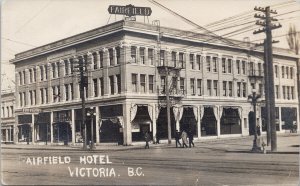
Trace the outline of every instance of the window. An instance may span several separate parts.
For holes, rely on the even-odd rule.
[[[44,68],[43,67],[45,66],[40,66],[40,78],[42,82],[44,79]]]
[[[225,81],[223,81],[223,96],[227,96],[227,82]]]
[[[275,65],[275,77],[278,78],[278,67],[279,66]]]
[[[22,93],[19,93],[19,106],[23,106],[23,102],[22,99],[23,101],[22,97]]]
[[[36,68],[34,68],[33,71],[33,77],[35,83],[36,81]]]
[[[47,65],[43,66],[45,67],[45,73],[44,71],[45,79],[46,80],[47,80],[48,74],[48,69]]]
[[[228,94],[231,98],[232,96],[233,84],[230,80],[229,82],[228,87],[229,91]]]
[[[93,69],[98,69],[98,66],[99,54],[100,53],[97,52],[93,53],[93,64],[94,62],[93,66],[94,64]]]
[[[249,75],[255,75],[254,68],[254,62],[250,62],[249,65]]]
[[[149,84],[149,93],[154,93],[154,76],[153,75],[149,75],[149,80],[148,78]]]
[[[240,74],[240,60],[237,60],[236,62],[237,74]]]
[[[29,92],[30,105],[33,105],[33,95],[32,91],[29,91]]]
[[[74,72],[74,63],[73,59],[70,59],[70,68],[71,72],[69,73],[73,74]]]
[[[208,72],[212,71],[211,70],[211,58],[212,57],[208,56],[206,57],[207,71]]]
[[[194,54],[190,54],[190,61],[191,69],[194,69],[195,68],[194,63]]]
[[[191,94],[194,95],[195,95],[195,80],[196,79],[192,78],[191,77],[190,82]]]
[[[25,71],[23,71],[23,84],[25,84],[26,78]]]
[[[110,86],[110,94],[114,95],[113,94],[115,93],[114,86],[114,76],[109,76]]]
[[[137,92],[137,74],[132,74],[132,79],[131,77],[132,81],[132,92]]]
[[[102,76],[100,79],[100,88],[101,96],[105,95],[104,94],[104,81]]]
[[[132,63],[137,63],[136,58],[136,47],[135,46],[131,46],[131,57]]]
[[[275,93],[276,99],[279,99],[279,86],[277,85],[275,85]]]
[[[146,75],[142,74],[140,76],[140,92],[145,93],[146,91]]]
[[[68,91],[69,85],[67,84],[64,85],[65,89],[65,99],[67,102],[70,98],[69,97],[69,89]]]
[[[101,51],[99,52],[100,56],[100,68],[103,68],[104,56],[104,55],[103,51]]]
[[[114,64],[113,60],[114,56],[114,54],[112,53],[114,53],[113,49],[110,49],[108,50],[109,54],[109,66],[113,66]]]
[[[121,92],[121,78],[120,74],[118,74],[116,75],[117,85],[117,93],[120,94]]]
[[[245,76],[246,72],[246,61],[242,61],[242,74],[244,74]]]
[[[60,64],[61,63],[57,62],[57,70],[56,68],[57,73],[57,77],[60,77]]]
[[[184,68],[184,53],[179,53],[179,67]]]
[[[32,83],[33,81],[33,74],[32,69],[29,69],[29,82]]]
[[[218,96],[218,81],[216,80],[213,81],[214,91],[214,96]]]
[[[262,74],[262,67],[261,63],[258,63],[258,75],[261,76]]]
[[[172,92],[175,94],[179,93],[177,91],[177,84],[178,80],[177,82],[177,77],[172,77]]]
[[[73,84],[74,83],[70,83],[70,100],[73,100],[74,98]]]
[[[237,82],[237,96],[240,97],[241,97],[241,83],[239,82]]]
[[[283,95],[283,99],[286,99],[286,91],[285,86],[282,87]]]
[[[262,97],[263,95],[263,84],[260,83],[259,86],[259,93]]]
[[[246,97],[247,87],[246,88],[246,83],[243,83],[243,97]]]
[[[140,62],[141,64],[145,64],[145,48],[140,48],[139,51],[140,49],[139,53],[140,51]]]
[[[22,85],[22,73],[21,72],[17,73],[19,74],[19,85]]]
[[[120,64],[120,55],[121,57],[120,51],[120,47],[117,47],[115,48],[116,52],[116,64]]]
[[[175,68],[177,66],[176,63],[176,52],[172,52],[171,55],[171,60]]]
[[[286,77],[288,80],[289,76],[289,67],[286,67]]]
[[[199,96],[203,95],[202,94],[202,80],[201,79],[197,79],[197,91]]]
[[[227,61],[228,67],[228,73],[232,73],[232,59],[228,59]]]
[[[185,94],[184,93],[185,87],[184,78],[180,78],[180,87],[181,93]]]
[[[10,106],[10,108],[12,116],[14,115],[14,111],[13,106]]]
[[[288,86],[286,87],[287,91],[287,99],[290,100],[290,87]]]
[[[56,72],[55,63],[53,63],[51,64],[52,70],[52,78],[55,78],[56,76]]]
[[[226,73],[226,58],[222,58],[222,73]]]
[[[165,83],[165,78],[163,75],[161,78],[161,87],[162,91],[160,91],[164,94],[165,94],[166,88],[166,83],[165,85],[166,81]]]
[[[160,50],[160,66],[164,66],[165,64],[165,51],[164,50]]]
[[[284,74],[285,74],[284,70],[284,66],[283,65],[281,71],[282,69],[282,78],[284,78]]]
[[[295,99],[295,96],[294,87],[291,87],[291,99]]]
[[[293,74],[294,76],[293,71],[293,67],[290,67],[290,78],[293,79]]]
[[[44,104],[45,102],[44,97],[44,93],[43,89],[44,88],[40,89],[41,100],[41,104]]]
[[[98,97],[98,83],[97,79],[93,79],[93,87],[94,97]]]
[[[208,95],[211,96],[212,94],[211,84],[211,80],[207,80],[207,85]]]
[[[68,75],[69,73],[69,61],[68,60],[64,60],[65,70],[65,75]],[[94,68],[95,68],[95,67],[94,66]]]
[[[213,72],[217,72],[217,57],[213,57]]]
[[[197,62],[198,70],[201,70],[201,55],[197,55],[196,58]]]
[[[148,49],[148,60],[150,65],[154,65],[154,50],[152,49]]]

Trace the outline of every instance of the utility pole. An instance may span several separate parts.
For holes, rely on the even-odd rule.
[[[86,117],[85,100],[85,89],[86,89],[88,84],[87,81],[87,76],[85,76],[85,71],[87,70],[86,65],[87,61],[85,61],[84,57],[81,57],[81,59],[79,59],[76,57],[74,57],[74,62],[78,64],[77,68],[79,69],[80,77],[80,95],[82,102],[81,101],[82,109],[82,116],[83,134],[83,149],[86,150],[87,148],[87,139],[86,122]]]
[[[265,117],[267,128],[267,146],[269,146],[271,141],[271,133],[270,126],[271,128],[270,121],[270,108],[269,99],[266,99],[270,97],[269,94],[269,82],[268,80],[269,74],[268,70],[269,71],[267,64],[268,60],[267,49],[267,43],[265,39],[263,44],[264,46],[264,73],[265,91]]]
[[[275,112],[275,105],[274,84],[274,80],[273,63],[272,38],[272,29],[276,29],[281,27],[280,23],[279,25],[272,24],[271,21],[279,21],[276,19],[271,17],[270,14],[277,14],[277,12],[270,9],[269,5],[268,7],[263,8],[259,7],[259,8],[255,7],[254,10],[262,12],[265,14],[264,16],[255,14],[254,18],[259,18],[265,20],[264,22],[258,21],[255,23],[258,25],[264,26],[264,28],[253,32],[253,34],[257,34],[260,33],[265,32],[266,36],[266,40],[265,41],[266,45],[266,49],[265,53],[267,61],[266,62],[266,68],[268,68],[268,76],[264,76],[266,77],[269,83],[268,86],[269,91],[267,97],[265,97],[266,101],[268,98],[270,120],[269,120],[271,127],[270,126],[271,136],[271,150],[272,152],[277,151],[277,138],[276,133]]]

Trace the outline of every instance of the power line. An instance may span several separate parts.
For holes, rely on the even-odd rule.
[[[28,24],[36,17],[47,7],[49,6],[52,1],[50,1],[52,0],[48,1],[46,5],[44,6],[34,15],[20,27],[19,28],[14,34],[18,33],[20,30]]]
[[[31,44],[19,41],[10,39],[9,38],[1,37],[2,39],[13,42],[25,45],[33,47],[37,47]]]

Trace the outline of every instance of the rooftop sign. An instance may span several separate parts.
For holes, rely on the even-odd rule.
[[[151,8],[149,7],[136,7],[130,4],[129,5],[123,6],[114,5],[110,5],[108,8],[108,12],[111,14],[119,14],[129,16],[129,17],[138,15],[139,16],[150,16],[152,12]]]

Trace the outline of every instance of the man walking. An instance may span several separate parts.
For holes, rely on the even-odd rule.
[[[176,145],[176,149],[178,147],[178,143],[181,148],[181,144],[179,140],[180,140],[180,133],[177,129],[175,135]]]
[[[183,145],[182,143],[182,148],[187,147],[188,147],[187,144],[187,134],[185,130],[184,129],[181,135],[182,141]]]
[[[193,137],[193,133],[191,129],[188,134],[189,142],[189,148],[191,148],[191,144],[192,144],[194,148]]]
[[[150,136],[148,132],[148,130],[145,134],[145,143],[146,141],[145,149],[148,148],[149,150],[149,146]]]

